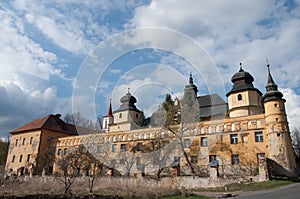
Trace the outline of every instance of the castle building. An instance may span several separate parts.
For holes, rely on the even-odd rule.
[[[49,172],[57,172],[61,169],[56,160],[64,158],[74,149],[82,146],[91,154],[110,169],[118,170],[123,175],[133,172],[152,173],[162,168],[177,168],[176,173],[185,175],[190,173],[190,167],[200,175],[206,172],[211,167],[218,166],[220,174],[228,175],[249,173],[253,175],[259,171],[261,161],[266,163],[270,175],[295,175],[296,167],[295,158],[292,146],[283,96],[272,77],[269,64],[268,69],[266,90],[264,94],[253,86],[254,79],[252,75],[244,70],[241,64],[239,71],[233,75],[231,80],[233,84],[232,89],[227,93],[228,105],[217,93],[203,96],[197,96],[198,89],[194,82],[191,74],[182,99],[175,98],[170,104],[173,112],[170,120],[168,111],[161,108],[153,114],[150,125],[143,127],[138,126],[142,113],[136,106],[137,100],[129,91],[120,100],[120,107],[112,112],[111,100],[110,102],[107,115],[103,117],[103,128],[102,133],[95,133],[79,136],[72,125],[67,124],[58,117],[51,115],[44,118],[35,120],[12,132],[12,136],[7,159],[6,170],[19,175],[32,167],[37,175],[47,167],[51,168]],[[47,164],[41,164],[40,159],[45,159],[50,153],[54,156]],[[165,118],[164,125],[158,122]],[[128,168],[128,164],[133,166]]]

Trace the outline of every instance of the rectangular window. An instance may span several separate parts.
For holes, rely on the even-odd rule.
[[[121,152],[125,152],[126,150],[126,144],[121,144],[120,150]]]
[[[22,145],[25,145],[26,141],[26,138],[23,138]]]
[[[201,146],[203,147],[207,147],[208,145],[208,138],[206,137],[202,137],[201,140]]]
[[[30,146],[33,142],[33,137],[31,137],[30,140]]]
[[[18,144],[18,139],[16,139],[15,144],[16,147]]]
[[[112,152],[116,152],[117,146],[117,144],[112,144]]]
[[[66,155],[67,153],[67,148],[64,148],[64,150],[63,154]]]
[[[257,132],[255,132],[255,142],[263,142],[263,132],[261,131]]]
[[[101,153],[102,151],[101,145],[98,145],[97,148],[97,153]]]
[[[136,166],[140,166],[141,164],[141,158],[140,157],[136,157]]]
[[[257,159],[258,165],[260,163],[264,163],[266,160],[265,153],[257,153]]]
[[[12,164],[15,160],[15,155],[13,155],[12,160]]]
[[[27,162],[31,161],[30,160],[30,156],[32,155],[28,154],[27,157]]]
[[[57,155],[61,155],[61,149],[58,149],[57,151]]]
[[[217,160],[217,156],[215,155],[209,155],[209,162],[211,162],[215,160]]]
[[[233,154],[231,157],[232,166],[233,165],[238,165],[239,163],[239,155],[237,154]]]
[[[198,156],[191,156],[191,163],[195,164],[198,163]]]
[[[19,162],[22,162],[23,155],[20,155],[19,160]]]
[[[142,151],[142,142],[138,142],[137,145],[137,151]]]
[[[126,161],[125,159],[120,159],[120,162],[119,162],[121,165],[125,165]]]
[[[174,162],[180,162],[180,157],[178,156],[174,156]]]
[[[88,152],[92,152],[92,146],[88,146],[87,150]]]
[[[230,143],[233,144],[238,144],[238,134],[231,134],[230,137]]]
[[[190,146],[190,139],[184,139],[184,144],[183,142],[184,148],[189,148]]]

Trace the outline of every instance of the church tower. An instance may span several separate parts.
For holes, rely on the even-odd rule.
[[[285,108],[285,99],[282,99],[283,95],[278,89],[278,87],[271,76],[269,63],[267,64],[268,72],[268,79],[266,87],[266,92],[262,98],[265,110],[266,132],[268,137],[269,159],[269,164],[273,168],[271,169],[277,172],[272,174],[283,175],[294,175],[296,166],[294,152],[292,146],[288,123]]]
[[[229,91],[226,95],[228,98],[228,111],[229,117],[238,117],[254,115],[263,113],[263,107],[261,102],[261,98],[262,94],[258,89],[253,86],[253,83],[254,79],[251,74],[243,70],[242,65],[240,62],[240,71],[233,75],[231,80],[234,84],[230,92]]]
[[[109,132],[109,126],[111,123],[112,125],[114,120],[113,116],[112,111],[111,99],[110,98],[110,102],[108,110],[107,115],[103,117],[103,126],[102,131],[105,132]]]
[[[120,130],[124,131],[131,130],[138,128],[138,127],[136,124],[137,121],[139,117],[142,112],[136,108],[135,104],[137,101],[135,97],[131,95],[130,91],[128,88],[128,93],[120,99],[121,104],[119,108],[113,112],[114,114],[114,125],[118,126],[116,130]]]

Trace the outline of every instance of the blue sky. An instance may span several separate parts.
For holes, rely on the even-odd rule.
[[[225,95],[231,87],[230,78],[238,69],[241,61],[245,70],[250,72],[255,78],[254,85],[264,93],[266,81],[266,56],[271,64],[272,75],[287,101],[286,105],[291,129],[299,125],[300,113],[300,76],[298,72],[300,64],[299,40],[300,36],[300,1],[258,1],[238,1],[234,0],[214,1],[189,0],[139,1],[94,1],[90,0],[80,1],[70,0],[58,1],[18,1],[0,1],[0,66],[0,135],[5,136],[14,129],[34,119],[53,113],[65,114],[74,111],[74,102],[80,105],[78,110],[89,117],[106,114],[109,100],[111,97],[114,109],[119,107],[119,98],[124,95],[129,87],[138,100],[137,106],[148,115],[158,107],[167,92],[180,98],[191,71],[194,76],[194,80],[199,89],[199,94],[218,93],[225,99]],[[112,49],[117,52],[130,43],[130,51],[124,54],[120,54],[106,66],[101,66],[100,60],[104,54],[113,53],[107,50]],[[93,60],[93,55],[98,57],[91,69],[97,72],[89,74],[96,77],[92,85],[87,84],[90,77],[83,76],[85,81],[79,80],[88,63]],[[134,33],[135,37],[129,38],[127,33]],[[89,94],[89,100],[85,101],[85,92]]]

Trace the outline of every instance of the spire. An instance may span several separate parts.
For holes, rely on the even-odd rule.
[[[192,73],[190,71],[189,84],[193,85],[191,84],[193,84],[193,80]]]
[[[267,62],[268,74],[268,80],[267,85],[271,85],[272,84],[276,85],[274,81],[270,72],[270,66]]]
[[[111,103],[112,99],[110,99],[110,102],[108,112],[106,116],[109,117],[113,117],[112,111],[112,107]]]
[[[189,81],[189,85],[184,86],[186,87],[185,90],[191,90],[192,89],[196,94],[198,91],[197,86],[193,83],[193,79],[192,74],[190,71]]]
[[[267,59],[268,76],[267,84],[265,88],[266,88],[266,93],[262,96],[263,102],[264,102],[272,100],[282,99],[283,95],[278,89],[278,87],[274,80],[273,79],[270,70],[270,65]]]

